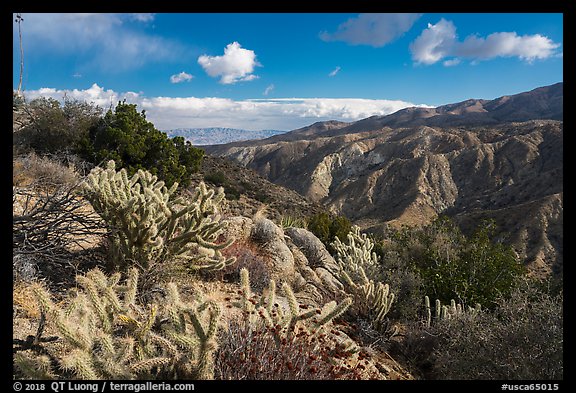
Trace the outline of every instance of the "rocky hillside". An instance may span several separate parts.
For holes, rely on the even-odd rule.
[[[350,124],[335,122],[321,123],[265,140],[208,147],[208,152],[230,158],[252,169],[273,182],[290,188],[312,200],[323,204],[333,211],[347,216],[363,228],[378,231],[388,225],[424,224],[442,213],[455,217],[468,230],[481,217],[494,218],[502,231],[510,234],[509,240],[534,271],[544,274],[562,269],[563,181],[563,156],[562,83],[529,92],[490,101],[472,100],[433,109],[411,108],[383,117],[374,117]],[[541,117],[549,120],[526,120]]]
[[[271,182],[254,171],[246,168],[233,161],[221,157],[205,156],[199,173],[192,176],[191,189],[198,185],[200,181],[205,181],[209,186],[223,187],[226,195],[226,214],[251,217],[259,213],[265,213],[266,216],[279,222],[284,218],[306,218],[312,215],[328,210],[320,204],[309,200],[293,190]]]
[[[269,209],[246,217],[232,213],[237,209],[246,215],[251,212],[240,208],[239,200],[222,201],[212,222],[217,224],[210,230],[220,232],[219,246],[227,239],[235,241],[221,250],[225,260],[232,262],[215,270],[188,271],[164,260],[154,267],[130,274],[135,301],[129,304],[122,284],[118,284],[121,274],[108,278],[105,274],[110,265],[104,220],[86,199],[64,191],[78,184],[78,173],[51,159],[28,155],[15,158],[13,177],[13,331],[15,379],[31,376],[43,379],[56,379],[58,375],[96,380],[116,378],[115,369],[100,361],[99,340],[105,334],[113,351],[125,340],[132,344],[133,329],[126,327],[128,321],[140,328],[140,324],[130,312],[148,316],[147,336],[162,342],[146,349],[160,352],[165,344],[173,356],[162,358],[164,362],[181,362],[181,353],[197,354],[195,350],[178,352],[183,342],[196,346],[210,337],[208,371],[204,376],[185,379],[352,379],[406,380],[415,378],[407,367],[400,364],[387,352],[391,342],[398,343],[400,337],[389,337],[388,346],[375,344],[383,339],[369,341],[368,333],[374,333],[359,320],[350,323],[332,313],[340,302],[349,307],[352,301],[341,281],[339,265],[316,236],[305,229],[293,227],[283,228],[264,216],[284,213],[288,208],[314,211],[314,206],[292,191],[273,185],[244,169],[222,160],[205,160],[203,172],[209,174],[216,170],[225,170],[227,187],[243,185],[250,190],[258,184],[269,199]],[[169,319],[160,313],[170,308],[165,302],[169,292],[175,295],[179,305],[205,302],[190,310],[190,324],[183,313],[177,320],[189,329],[173,335],[175,344],[149,330],[163,328]],[[122,359],[113,358],[117,368],[132,373],[124,378],[135,379],[147,370],[131,366],[139,361],[129,349]],[[57,363],[78,358],[85,360],[87,372],[75,366],[65,370]],[[180,374],[175,377],[152,368],[146,379],[183,379]],[[48,358],[47,366],[39,373],[25,365]],[[191,207],[197,200],[184,191],[179,200]],[[152,286],[139,285],[138,277],[154,277]],[[80,349],[76,348],[77,337],[90,337],[88,344]],[[203,224],[189,220],[197,238]],[[45,226],[51,227],[49,236],[33,236]],[[213,333],[201,335],[189,327],[193,324],[200,328]],[[276,323],[266,329],[264,310],[269,310],[268,319]],[[140,310],[140,298],[152,311],[148,314]],[[65,319],[57,319],[65,311],[57,307],[70,304]],[[254,200],[249,196],[242,196],[250,208]],[[92,314],[98,305],[102,311],[99,318]],[[274,336],[282,330],[294,336]],[[243,282],[241,269],[250,275]],[[116,308],[107,303],[108,299],[116,300]],[[204,206],[210,206],[209,198],[202,201]],[[211,306],[215,311],[200,314]],[[48,318],[44,307],[51,307]],[[109,287],[104,296],[102,285]],[[39,343],[31,345],[33,336]],[[141,218],[134,210],[132,217]]]

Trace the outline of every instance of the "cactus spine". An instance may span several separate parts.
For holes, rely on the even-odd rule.
[[[203,182],[197,187],[190,203],[186,203],[183,197],[173,198],[178,185],[177,182],[169,189],[148,171],[140,170],[129,178],[125,169],[116,172],[114,161],[109,161],[106,169],[96,168],[90,173],[83,185],[86,196],[94,208],[111,227],[112,252],[116,267],[125,268],[136,263],[144,269],[148,269],[153,262],[161,262],[173,258],[185,261],[188,268],[195,270],[201,269],[218,270],[232,263],[232,259],[224,258],[220,251],[232,244],[233,238],[221,244],[216,242],[223,229],[218,212],[224,197],[223,189],[214,190],[207,189]]]

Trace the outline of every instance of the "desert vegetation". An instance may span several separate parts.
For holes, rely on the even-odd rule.
[[[42,100],[14,103],[13,212],[13,377],[19,379],[427,379],[521,379],[543,380],[563,378],[563,295],[560,282],[548,285],[529,276],[513,249],[496,240],[494,222],[482,222],[471,236],[464,235],[450,219],[442,217],[428,225],[391,230],[377,235],[364,233],[344,217],[313,213],[305,217],[287,215],[275,221],[262,212],[249,217],[229,214],[227,188],[234,187],[223,172],[208,172],[192,183],[192,174],[198,170],[204,152],[178,139],[163,137],[136,107],[122,102],[104,114],[98,107],[77,103]]]

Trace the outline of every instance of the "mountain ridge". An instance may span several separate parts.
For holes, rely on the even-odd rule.
[[[387,116],[375,116],[352,123],[332,122],[320,123],[262,140],[207,147],[207,153],[226,157],[254,170],[272,182],[292,189],[314,202],[321,203],[335,213],[345,215],[365,230],[379,232],[390,226],[426,224],[442,213],[452,216],[465,227],[478,222],[470,217],[494,218],[503,232],[510,233],[511,242],[519,254],[536,273],[544,275],[562,269],[563,153],[563,83],[511,96],[505,96],[492,100],[468,100],[435,108],[408,108]],[[549,117],[558,119],[534,119],[538,117]]]
[[[274,142],[290,141],[321,137],[326,137],[378,129],[386,127],[394,128],[424,125],[431,126],[462,126],[496,124],[504,122],[517,122],[540,119],[563,120],[563,81],[549,86],[539,87],[527,92],[502,96],[492,100],[478,99],[470,99],[455,103],[439,106],[434,108],[408,107],[388,115],[380,116],[376,115],[350,123],[332,120],[323,122],[317,122],[305,127],[256,141],[251,142],[258,145]],[[219,148],[206,145],[206,150],[211,153],[218,154]],[[242,146],[242,142],[238,142],[233,146]]]

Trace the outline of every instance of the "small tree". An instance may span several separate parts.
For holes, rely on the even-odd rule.
[[[74,153],[84,144],[87,137],[89,128],[97,122],[101,115],[101,108],[81,101],[65,99],[62,106],[58,100],[50,98],[39,98],[21,106],[24,113],[21,120],[23,127],[13,135],[14,144],[25,150],[33,150],[39,154],[59,153],[63,152]]]
[[[105,161],[114,160],[119,168],[126,168],[130,176],[140,169],[145,169],[157,176],[169,186],[177,182],[186,187],[190,182],[190,175],[198,170],[203,156],[204,151],[193,146],[181,137],[171,139],[164,133],[156,129],[152,123],[146,120],[145,111],[138,113],[135,104],[128,104],[124,101],[118,103],[115,111],[109,110],[105,115],[90,131],[88,139],[84,141],[83,154],[90,161],[96,164]]]

